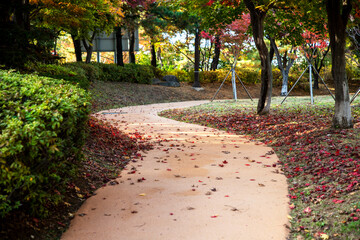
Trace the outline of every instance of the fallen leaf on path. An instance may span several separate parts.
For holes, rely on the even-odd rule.
[[[305,214],[306,213],[311,213],[312,211],[313,210],[309,207],[307,207],[303,210]]]
[[[345,201],[343,200],[335,199],[332,200],[335,204],[342,203]]]
[[[321,239],[322,239],[326,240],[330,238],[329,237],[327,234],[323,233],[320,235]]]
[[[140,194],[138,195],[140,196],[146,196],[146,193],[142,193]]]

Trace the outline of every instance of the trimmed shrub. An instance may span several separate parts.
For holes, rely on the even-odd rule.
[[[99,79],[100,75],[100,70],[99,66],[82,62],[73,62],[71,63],[66,63],[62,66],[64,66],[76,72],[82,72],[84,71],[87,78],[89,82],[92,82]]]
[[[220,81],[218,77],[219,77],[219,75],[217,71],[202,71],[200,75],[200,82],[207,83],[212,83]]]
[[[123,67],[112,64],[93,63],[93,65],[98,66],[100,70],[99,80],[105,81],[122,82],[139,83],[146,84],[150,84],[152,79],[156,76],[155,71],[153,67],[149,65],[127,64]]]
[[[194,81],[194,74],[192,70],[192,72],[188,72],[184,70],[174,69],[169,71],[168,72],[167,70],[166,75],[174,75],[178,78],[180,82],[187,82]]]
[[[74,66],[70,68],[64,65],[48,64],[39,64],[32,67],[32,70],[35,70],[38,75],[48,77],[65,80],[75,84],[79,84],[79,86],[85,89],[89,88],[89,81],[86,75],[86,71],[83,68]]]
[[[89,98],[85,90],[79,88],[62,80],[48,78],[35,75],[23,75],[4,71],[0,71],[0,128],[1,132],[0,139],[0,215],[3,216],[21,206],[29,209],[31,213],[39,215],[46,215],[48,206],[55,204],[61,200],[60,192],[65,181],[72,173],[73,163],[81,158],[81,151],[85,138],[85,127],[89,112]],[[55,71],[59,70],[56,66]]]

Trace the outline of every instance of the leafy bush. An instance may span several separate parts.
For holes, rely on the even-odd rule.
[[[0,215],[4,216],[12,210],[21,206],[30,209],[33,214],[46,215],[46,208],[60,200],[61,187],[65,180],[71,173],[73,162],[78,161],[81,156],[81,150],[85,137],[85,127],[89,110],[89,98],[85,91],[63,81],[34,75],[21,75],[0,70],[0,104],[1,108],[0,115],[0,161],[1,165],[0,172]],[[57,65],[53,71],[63,71]]]
[[[360,78],[360,68],[353,66],[352,66],[348,64],[347,66],[346,64],[346,72],[348,79],[353,80],[351,79],[356,79]]]
[[[138,83],[149,84],[155,76],[155,71],[153,67],[148,65],[127,64],[123,67],[112,64],[93,63],[93,65],[98,66],[100,70],[99,80],[106,81],[123,82]]]
[[[190,73],[184,70],[174,69],[169,71],[168,72],[167,70],[166,75],[172,75],[176,76],[179,80],[181,82],[187,82],[194,81],[193,76],[194,76],[193,72],[190,72]]]
[[[82,62],[73,62],[71,63],[65,63],[64,66],[76,72],[82,72],[84,71],[87,78],[89,82],[93,82],[94,80],[98,80],[100,76],[100,70],[99,66]]]
[[[220,81],[219,79],[219,75],[217,71],[202,71],[200,75],[200,82],[207,83],[212,83]]]
[[[259,82],[260,78],[261,78],[260,74],[260,69],[254,68],[238,68],[236,69],[238,76],[239,74],[240,79],[245,83],[255,83]]]
[[[80,84],[78,85],[86,90],[89,86],[89,81],[87,77],[86,72],[83,68],[73,66],[69,67],[65,65],[49,64],[38,64],[33,66],[32,65],[30,70],[34,70],[36,71],[38,75],[48,77],[65,80],[75,84]]]

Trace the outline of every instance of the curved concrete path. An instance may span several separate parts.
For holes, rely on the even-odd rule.
[[[67,231],[62,235],[62,240],[133,240],[177,240],[213,240],[217,239],[234,240],[249,240],[286,239],[288,206],[286,178],[271,165],[277,161],[276,155],[267,147],[258,143],[249,142],[246,138],[210,128],[174,121],[156,116],[158,112],[165,109],[186,107],[206,103],[204,101],[164,104],[158,104],[114,109],[96,115],[116,124],[119,129],[130,134],[136,131],[149,135],[154,139],[169,139],[144,155],[143,160],[131,163],[118,180],[119,184],[109,185],[98,190],[96,195],[88,199],[79,210]],[[137,171],[130,175],[132,166]]]

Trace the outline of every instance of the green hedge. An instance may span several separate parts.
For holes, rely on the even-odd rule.
[[[35,75],[23,75],[4,71],[0,71],[0,128],[1,132],[0,139],[0,215],[4,216],[9,212],[21,206],[30,209],[33,214],[45,215],[47,207],[61,199],[59,192],[64,181],[70,175],[74,162],[79,160],[81,156],[81,148],[85,139],[85,127],[89,112],[89,98],[85,90],[79,88],[62,80],[48,78]]]
[[[78,85],[86,90],[89,86],[89,81],[86,73],[88,73],[82,67],[74,65],[70,65],[64,66],[66,65],[48,64],[38,64],[34,66],[32,66],[32,70],[35,70],[38,75],[48,77],[65,80],[74,84],[80,84]]]
[[[151,80],[159,74],[157,70],[151,66],[147,65],[127,64],[123,67],[112,64],[92,63],[92,65],[98,66],[100,70],[99,80],[105,81],[122,82],[138,83],[147,84],[151,83]]]
[[[211,71],[200,71],[199,78],[200,76],[200,82],[203,83],[207,83],[222,82],[225,78],[227,75],[229,71],[229,69],[217,69],[219,70]],[[258,83],[260,80],[260,71],[259,69],[251,68],[238,68],[237,67],[236,72],[242,81],[249,84]],[[175,69],[176,70],[167,71],[166,74],[173,75],[174,75],[182,82],[193,82],[194,80],[194,71],[187,72],[187,71]],[[227,83],[231,82],[231,75],[230,73],[226,80]]]

